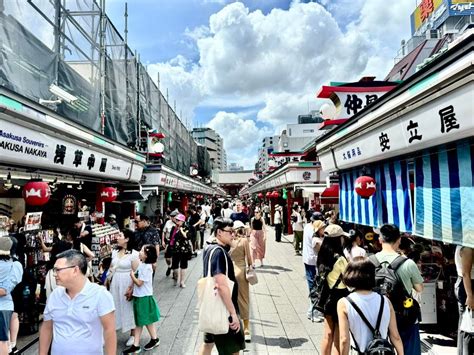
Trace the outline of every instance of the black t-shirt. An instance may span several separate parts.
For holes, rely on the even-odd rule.
[[[82,231],[82,227],[81,227],[77,229],[76,228],[77,236],[80,240],[81,244],[82,243],[90,249],[91,249],[92,239],[92,233],[93,235],[92,229],[90,225],[85,225],[84,230],[85,231],[89,232],[89,234],[88,235],[84,237],[80,237],[81,231]]]
[[[212,255],[211,266],[211,276],[214,276],[218,274],[226,274],[226,258],[227,260],[228,270],[227,275],[230,280],[234,282],[234,286],[232,292],[232,301],[237,313],[239,313],[238,306],[238,285],[235,276],[234,267],[231,259],[228,253],[228,247],[223,247],[216,244],[212,244],[204,251],[203,262],[204,270],[203,274],[206,278],[208,271],[209,257],[212,251],[212,250],[216,249]]]
[[[234,222],[238,220],[245,224],[249,222],[249,218],[247,214],[244,212],[239,212],[241,213],[233,212],[230,217]]]
[[[200,215],[196,212],[192,214],[189,219],[189,227],[192,233],[195,233],[198,228],[199,230],[199,226],[198,224],[195,228],[194,225],[200,221]]]

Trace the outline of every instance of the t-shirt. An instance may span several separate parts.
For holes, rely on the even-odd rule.
[[[308,224],[304,227],[303,236],[303,251],[302,255],[303,263],[309,265],[316,265],[317,257],[313,247],[312,242],[314,231],[312,224]]]
[[[137,286],[139,285],[134,284],[133,292],[133,296],[136,297],[153,296],[153,290],[152,283],[153,273],[152,264],[145,264],[142,261],[136,271],[137,279],[144,282],[142,286]]]
[[[407,292],[411,295],[414,284],[423,284],[424,280],[416,264],[413,260],[409,259],[398,268],[397,273],[402,281]],[[388,252],[382,251],[375,254],[379,262],[387,262],[391,263],[399,254],[395,252]]]
[[[358,257],[362,257],[366,256],[366,250],[356,245],[352,247],[350,253],[349,252],[347,249],[344,249],[344,256],[348,259],[346,260],[351,261],[355,258]]]
[[[234,222],[238,220],[245,224],[249,222],[249,218],[247,214],[244,212],[239,212],[241,213],[235,212],[233,213],[232,213],[230,217]]]
[[[164,226],[163,231],[165,238],[169,239],[171,230],[175,225],[175,223],[170,219],[168,220],[167,220]]]
[[[222,209],[221,213],[222,217],[226,218],[230,218],[231,216],[234,212],[232,209],[228,208],[224,209]]]
[[[232,301],[235,308],[238,314],[238,285],[235,276],[234,267],[231,259],[228,253],[228,247],[223,247],[216,244],[212,244],[204,251],[203,262],[203,274],[205,278],[208,273],[209,256],[213,249],[216,249],[212,256],[211,265],[211,276],[214,276],[218,274],[226,274],[226,261],[227,259],[228,270],[227,275],[230,280],[234,282],[234,286],[232,292]]]
[[[282,215],[280,210],[276,210],[274,214],[274,224],[282,224]]]
[[[303,231],[303,221],[301,216],[300,213],[296,212],[293,212],[292,215],[292,217],[296,217],[296,221],[292,224],[292,227],[294,231]]]
[[[193,226],[198,223],[201,219],[200,215],[196,212],[192,214],[189,219],[189,227],[192,232],[195,233],[196,229],[200,228],[200,226],[199,225]]]
[[[78,231],[78,236],[80,238],[80,242],[82,243],[90,249],[91,249],[92,239],[92,233],[93,235],[92,229],[90,225],[83,224],[83,225]],[[80,236],[80,234],[84,231],[86,231],[90,233],[88,235],[84,237],[80,237]]]
[[[101,317],[115,311],[114,301],[112,296],[106,288],[90,282],[87,279],[84,287],[72,300],[63,286],[59,286],[52,292],[48,298],[44,314],[44,321],[53,321],[53,337],[51,355],[73,354],[82,355],[99,355],[103,354],[103,330],[100,318]]]
[[[333,288],[336,283],[338,279],[344,272],[348,264],[346,258],[342,256],[338,258],[338,259],[335,263],[332,270],[328,273],[327,277],[327,281],[330,288]],[[346,287],[342,281],[340,281],[337,287],[338,289],[342,289],[346,288]]]

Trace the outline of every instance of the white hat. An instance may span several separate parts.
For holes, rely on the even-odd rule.
[[[245,225],[242,221],[238,220],[237,220],[235,221],[234,222],[232,228],[235,229],[244,228],[245,226]]]

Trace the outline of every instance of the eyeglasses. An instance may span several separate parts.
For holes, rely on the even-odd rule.
[[[52,269],[53,274],[57,274],[58,272],[66,269],[74,268],[78,265],[73,265],[71,266],[64,267],[60,268],[54,267]]]
[[[222,229],[222,231],[232,233],[230,234],[234,234],[236,232],[232,229]]]

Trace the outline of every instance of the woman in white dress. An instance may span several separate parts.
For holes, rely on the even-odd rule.
[[[112,251],[112,260],[110,270],[112,270],[111,277],[110,291],[114,299],[115,307],[116,330],[121,329],[123,333],[130,331],[130,337],[125,345],[129,346],[132,345],[134,340],[133,331],[135,324],[133,310],[133,302],[131,302],[131,290],[133,290],[133,283],[129,272],[137,270],[139,263],[139,253],[133,249],[133,232],[129,230],[123,230],[117,240],[117,249]]]

